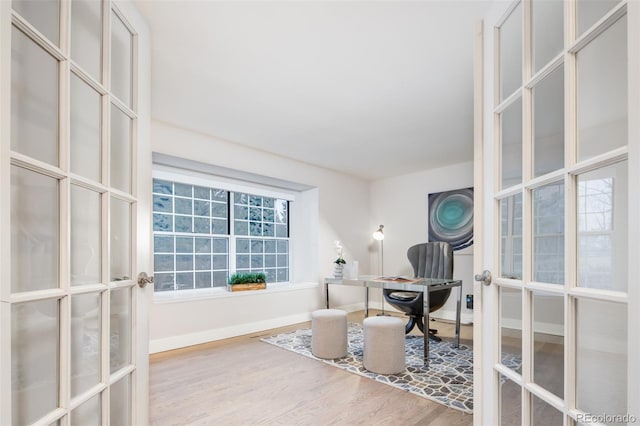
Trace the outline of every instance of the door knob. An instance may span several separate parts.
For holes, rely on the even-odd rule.
[[[492,276],[490,271],[489,270],[485,270],[480,274],[476,274],[474,278],[475,280],[476,281],[481,282],[485,285],[487,285],[491,284],[492,280]]]
[[[138,276],[138,283],[139,287],[144,288],[147,284],[155,282],[154,281],[154,277],[152,276],[148,276],[146,272],[140,272]]]

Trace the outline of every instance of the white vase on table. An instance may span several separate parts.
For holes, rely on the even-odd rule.
[[[337,279],[343,279],[344,271],[344,264],[340,263],[338,263],[335,265],[334,272],[334,278]]]

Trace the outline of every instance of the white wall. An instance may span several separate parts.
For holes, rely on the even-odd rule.
[[[412,245],[428,241],[428,225],[427,210],[429,193],[465,188],[473,186],[473,162],[468,162],[455,165],[379,180],[372,183],[371,192],[370,233],[377,229],[378,225],[383,224],[385,233],[384,246],[384,274],[413,276],[413,271],[406,255],[407,249]],[[472,310],[466,309],[465,294],[473,294],[473,247],[454,253],[454,278],[463,280],[462,323],[472,323]],[[455,289],[443,308],[432,315],[438,318],[455,319],[455,302],[457,294]],[[379,270],[379,261],[378,246],[369,236],[372,269],[376,274]],[[381,302],[381,292],[373,291],[371,304]],[[385,309],[392,309],[386,302]]]
[[[317,210],[305,213],[317,216],[318,230],[314,248],[305,251],[312,258],[307,260],[310,267],[316,270],[314,280],[296,290],[258,292],[219,295],[196,301],[173,301],[153,302],[150,312],[150,352],[156,352],[309,320],[311,311],[324,306],[323,278],[332,275],[335,256],[334,240],[343,242],[346,260],[359,260],[361,274],[369,271],[368,243],[371,233],[369,226],[369,182],[343,174],[253,149],[205,135],[174,127],[154,120],[151,129],[152,148],[154,152],[192,160],[312,186],[317,193]],[[362,309],[362,289],[331,289],[331,307],[342,307],[348,310]],[[309,193],[303,197],[316,195]]]
[[[152,353],[305,321],[310,318],[310,312],[324,306],[323,278],[332,275],[335,256],[334,240],[341,240],[347,262],[358,261],[360,274],[378,273],[378,244],[370,236],[380,223],[385,225],[385,274],[411,275],[412,271],[406,257],[407,247],[427,240],[427,198],[429,193],[473,186],[473,166],[471,162],[370,182],[205,135],[174,127],[165,123],[152,121],[152,148],[154,152],[294,182],[315,187],[301,197],[317,198],[317,210],[304,213],[317,216],[318,228],[317,237],[311,236],[315,250],[305,250],[311,258],[306,260],[316,272],[305,277],[306,283],[295,290],[270,290],[266,292],[215,295],[195,301],[191,300],[154,301],[150,313],[150,349]],[[463,300],[462,321],[472,322],[472,312],[465,308],[464,295],[472,293],[472,249],[466,249],[463,254],[456,251],[454,277],[463,280]],[[331,287],[331,306],[351,310],[363,309],[363,290],[356,288],[340,288]],[[455,291],[444,307],[433,316],[455,319]],[[380,292],[373,291],[371,295],[371,307],[380,307]]]

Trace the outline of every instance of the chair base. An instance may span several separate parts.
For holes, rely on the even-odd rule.
[[[407,323],[405,326],[405,334],[409,334],[413,329],[417,325],[420,331],[424,334],[423,316],[418,316],[410,315]],[[440,337],[436,336],[437,330],[435,329],[428,329],[429,339],[439,342],[442,341]]]

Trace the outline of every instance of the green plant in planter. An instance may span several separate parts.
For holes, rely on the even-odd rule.
[[[228,281],[229,285],[241,284],[256,283],[266,283],[266,275],[261,272],[259,273],[235,273],[230,276]]]

